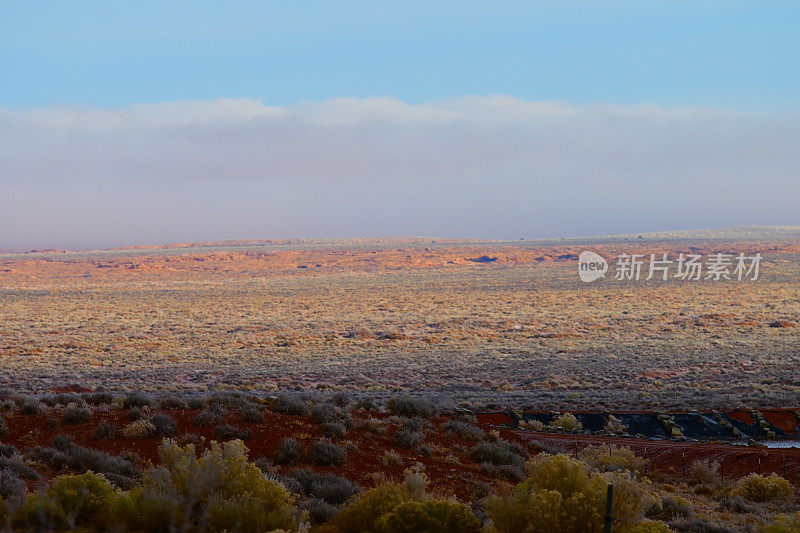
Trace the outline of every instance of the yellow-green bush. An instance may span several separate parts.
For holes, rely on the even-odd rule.
[[[761,533],[797,533],[800,529],[800,512],[790,515],[786,515],[784,514],[776,516],[772,522],[761,529]]]
[[[480,521],[474,516],[466,505],[454,502],[430,500],[425,502],[415,501],[407,501],[400,504],[389,513],[382,516],[376,522],[377,530],[383,533],[478,533],[481,528]]]
[[[549,428],[555,430],[563,429],[564,431],[576,433],[582,430],[582,424],[572,413],[565,413],[555,418],[549,425]]]
[[[459,503],[432,499],[426,494],[427,478],[420,464],[405,470],[405,478],[402,484],[388,482],[366,491],[355,497],[343,511],[336,515],[326,524],[314,530],[323,533],[360,533],[364,532],[387,533],[422,532],[478,532],[481,527],[480,521],[474,516],[468,507]]]
[[[411,499],[401,485],[393,483],[386,483],[366,491],[355,497],[353,501],[340,513],[333,517],[328,524],[332,527],[331,531],[338,531],[342,533],[357,533],[369,531],[376,531],[376,523],[382,516],[391,512],[402,503]]]
[[[66,529],[69,524],[67,516],[63,509],[53,500],[47,497],[44,492],[29,495],[25,502],[14,514],[12,521],[14,528],[25,530],[43,531],[60,530]]]
[[[528,478],[520,484],[509,494],[491,499],[487,503],[487,510],[496,530],[505,533],[527,532],[531,533],[552,531],[575,532],[602,530],[606,511],[607,485],[614,484],[614,498],[613,513],[615,520],[615,531],[626,531],[643,518],[644,509],[651,498],[644,487],[628,473],[601,473],[591,472],[587,463],[561,455],[539,454],[528,463]]]
[[[87,525],[104,520],[116,496],[116,492],[103,475],[88,472],[82,475],[69,475],[61,476],[55,479],[47,492],[48,497],[53,499],[77,525]]]
[[[36,494],[30,495],[14,516],[15,527],[36,528],[63,528],[68,524],[78,526],[96,526],[101,528],[107,523],[108,513],[117,495],[115,490],[102,475],[90,472],[80,475],[66,475],[56,478],[48,489]]]
[[[588,446],[581,451],[579,457],[591,467],[597,470],[605,472],[626,470],[638,473],[643,472],[647,463],[646,459],[636,456],[630,448],[626,446],[599,445],[597,446]]]
[[[782,499],[788,499],[794,494],[795,490],[789,481],[775,474],[766,477],[759,474],[751,474],[737,481],[734,493],[739,495],[745,499],[754,502],[764,502]]]
[[[267,479],[259,469],[247,459],[247,449],[241,441],[232,441],[222,444],[215,442],[198,458],[192,444],[181,447],[171,440],[165,440],[159,450],[160,465],[146,472],[139,487],[135,488],[118,501],[114,509],[115,518],[129,527],[141,531],[160,531],[177,530],[198,531],[260,532],[278,529],[295,529],[298,524],[298,512],[290,495],[282,486]]]

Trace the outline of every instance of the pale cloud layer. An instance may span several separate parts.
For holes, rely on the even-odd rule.
[[[755,115],[705,109],[599,105],[576,107],[557,102],[530,102],[504,96],[462,98],[412,105],[390,98],[346,99],[276,108],[249,99],[145,104],[117,109],[73,107],[0,112],[0,248],[63,247],[102,247],[125,244],[245,238],[407,235],[490,238],[574,236],[749,224],[800,224],[800,116],[796,113]]]

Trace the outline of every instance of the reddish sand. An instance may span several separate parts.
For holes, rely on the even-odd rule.
[[[558,264],[575,261],[587,245],[540,246],[536,245],[483,242],[442,243],[433,241],[412,243],[402,242],[375,241],[357,246],[347,247],[319,244],[314,249],[260,249],[227,251],[216,249],[169,247],[169,253],[157,252],[158,247],[141,248],[141,255],[105,253],[102,257],[95,254],[65,255],[61,253],[36,254],[20,253],[0,261],[0,283],[59,281],[80,278],[91,281],[133,279],[148,274],[158,277],[189,277],[214,274],[232,275],[246,273],[263,275],[273,272],[292,270],[305,273],[323,270],[350,270],[359,271],[465,267],[486,264]],[[762,243],[726,242],[685,244],[680,242],[644,242],[588,246],[606,257],[613,257],[623,253],[695,253],[710,254],[719,252],[732,253],[800,253],[800,246],[796,243]]]
[[[775,472],[796,483],[800,481],[800,450],[734,446],[714,443],[689,443],[594,436],[553,434],[514,430],[494,425],[508,422],[511,418],[501,414],[480,416],[478,425],[486,431],[497,430],[504,439],[525,444],[530,441],[538,441],[557,451],[572,454],[589,445],[612,444],[630,446],[634,452],[650,461],[648,468],[680,477],[686,475],[693,461],[700,459],[710,459],[721,463],[723,477],[736,478],[755,472],[767,474]],[[481,472],[480,465],[471,462],[467,454],[474,442],[448,436],[438,429],[426,432],[424,443],[434,451],[431,458],[395,445],[393,438],[395,428],[389,427],[383,436],[356,429],[348,431],[346,440],[354,445],[348,452],[348,461],[341,467],[300,466],[342,475],[363,486],[374,485],[374,473],[381,472],[390,478],[401,479],[404,468],[418,462],[424,464],[433,490],[467,499],[473,482],[498,483]],[[111,453],[134,452],[146,463],[157,463],[157,451],[161,437],[131,439],[122,437],[110,440],[93,440],[90,435],[102,420],[122,426],[130,422],[122,409],[95,413],[93,421],[85,424],[48,428],[45,415],[5,415],[10,432],[0,440],[23,450],[39,445],[49,445],[55,435],[65,433],[72,435],[78,444]],[[291,435],[308,447],[321,436],[318,424],[306,417],[267,412],[263,423],[245,423],[237,413],[229,414],[223,422],[251,430],[252,436],[246,441],[252,459],[274,457],[283,438]],[[194,433],[209,441],[214,439],[213,427],[198,427],[192,422],[199,411],[193,410],[165,411],[175,418],[178,424],[178,434]],[[404,459],[404,466],[384,466],[380,460],[386,450],[394,450]],[[387,415],[355,413],[356,418],[372,417],[385,419]],[[298,466],[278,466],[278,471],[285,473]],[[45,477],[55,476],[55,472],[41,471]]]

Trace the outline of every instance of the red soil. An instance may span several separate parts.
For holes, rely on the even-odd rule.
[[[480,415],[478,425],[486,431],[497,430],[503,439],[524,443],[537,440],[558,451],[574,455],[585,446],[608,444],[630,446],[636,454],[649,459],[648,469],[681,477],[686,475],[694,460],[703,459],[721,462],[724,478],[737,478],[754,472],[766,474],[775,472],[796,483],[800,483],[800,449],[773,449],[736,446],[713,443],[689,443],[596,436],[537,433],[494,426],[511,420],[505,415]],[[471,462],[467,453],[474,442],[447,436],[438,426],[445,418],[434,421],[436,429],[427,430],[424,443],[433,450],[432,457],[427,457],[396,445],[392,437],[397,427],[387,424],[385,434],[379,435],[359,429],[349,430],[346,439],[336,439],[341,444],[348,445],[348,461],[341,467],[324,467],[302,463],[299,467],[341,475],[363,486],[369,487],[375,484],[375,473],[381,473],[389,478],[401,479],[404,468],[418,462],[424,464],[433,491],[467,500],[473,483],[479,481],[497,485],[498,481],[490,478],[481,472],[480,465]],[[0,440],[23,450],[39,445],[49,445],[55,435],[65,433],[72,435],[78,444],[110,453],[135,452],[145,464],[158,462],[157,450],[162,438],[118,438],[110,440],[94,440],[90,436],[102,420],[123,426],[130,422],[123,410],[96,411],[92,422],[80,425],[48,427],[46,415],[5,415],[10,432]],[[222,422],[251,430],[251,436],[246,442],[252,459],[274,457],[283,438],[291,436],[299,440],[307,448],[321,436],[319,425],[307,417],[288,415],[267,411],[265,420],[260,423],[245,423],[238,413],[231,412]],[[167,412],[178,422],[178,434],[194,433],[209,441],[214,440],[214,428],[196,426],[193,422],[198,410],[172,410]],[[384,466],[380,460],[387,450],[394,450],[403,458],[404,466]],[[385,420],[386,415],[357,412],[353,415],[358,419],[370,416]],[[278,466],[278,471],[285,474],[297,466]],[[48,478],[58,473],[41,469],[41,474]]]
[[[375,482],[373,473],[381,472],[390,479],[402,479],[404,469],[418,462],[423,463],[432,490],[467,500],[472,485],[475,481],[494,482],[480,471],[480,465],[471,462],[467,456],[473,442],[450,437],[438,429],[427,431],[424,444],[433,449],[433,457],[428,457],[403,448],[394,443],[393,437],[396,428],[387,424],[385,435],[379,435],[358,429],[349,430],[345,439],[333,439],[340,444],[352,443],[346,463],[340,467],[325,467],[303,463],[295,466],[278,466],[278,471],[284,474],[298,467],[341,475],[363,486],[372,486]],[[79,445],[115,454],[134,451],[145,463],[157,463],[160,437],[142,438],[121,437],[109,440],[95,440],[90,437],[101,421],[106,421],[122,427],[130,422],[124,410],[96,411],[91,423],[48,428],[46,415],[5,415],[10,432],[0,442],[13,445],[24,451],[38,445],[49,445],[56,434],[70,434]],[[318,424],[306,417],[267,412],[265,420],[260,423],[246,423],[238,413],[232,412],[220,422],[251,430],[251,436],[244,442],[250,450],[250,459],[273,458],[277,452],[282,438],[295,437],[308,449],[321,435]],[[215,440],[213,427],[196,426],[193,421],[199,410],[164,410],[177,421],[178,429],[176,435],[193,432],[208,441]],[[381,462],[383,453],[392,449],[401,456],[404,462],[404,466],[384,466]],[[354,413],[356,418],[385,418],[387,415]],[[55,476],[55,472],[39,471],[46,479]],[[438,425],[444,418],[434,422]]]

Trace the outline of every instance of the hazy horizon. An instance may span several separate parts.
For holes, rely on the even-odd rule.
[[[187,6],[145,1],[128,6],[81,2],[2,5],[0,19],[7,21],[0,41],[0,249],[103,248],[135,244],[236,239],[353,237],[367,235],[433,235],[446,238],[536,239],[746,225],[800,225],[800,56],[795,51],[800,4],[784,2],[707,1],[497,3],[488,11],[481,4],[410,2],[398,6],[347,2],[302,8],[262,3]]]

